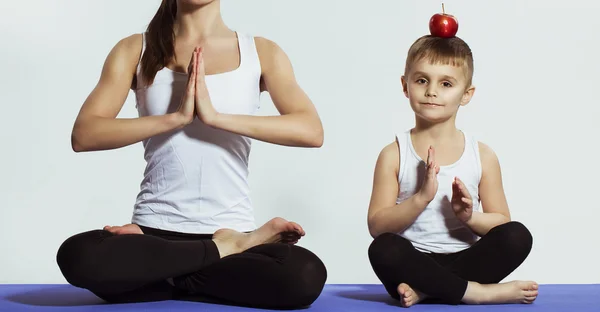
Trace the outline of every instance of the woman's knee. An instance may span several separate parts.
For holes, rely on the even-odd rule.
[[[289,300],[290,304],[289,308],[299,308],[309,306],[319,297],[323,289],[327,279],[327,270],[320,258],[310,251],[301,247],[294,246],[293,251],[290,256],[294,265],[287,266],[288,277],[286,278],[287,292],[290,296]]]
[[[70,237],[62,243],[57,252],[56,260],[61,272],[67,281],[74,286],[85,287],[94,271],[94,255],[92,251],[93,246],[99,242],[105,234],[100,230],[95,230],[74,235]]]

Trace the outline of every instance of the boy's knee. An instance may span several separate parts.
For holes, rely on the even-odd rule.
[[[509,252],[513,252],[520,255],[528,255],[532,248],[533,242],[533,238],[531,232],[521,223],[517,221],[512,221],[497,227],[498,234],[502,236],[500,239],[501,243]]]
[[[404,238],[394,233],[385,233],[376,237],[370,245],[368,251],[369,260],[374,269],[376,270],[381,267],[397,267],[404,253],[403,251],[407,248],[412,248],[412,244]]]
[[[387,250],[392,246],[394,242],[394,238],[395,234],[391,233],[383,233],[375,238],[371,243],[368,250],[369,258],[377,257],[383,253]]]

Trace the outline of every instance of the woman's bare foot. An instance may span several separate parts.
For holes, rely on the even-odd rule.
[[[248,249],[261,244],[282,242],[295,244],[305,234],[304,230],[297,224],[278,217],[269,221],[256,230],[250,233],[241,233],[231,229],[221,229],[215,232],[213,236],[213,240],[219,250],[221,258],[233,254],[242,252]]]
[[[143,234],[143,232],[139,226],[135,224],[125,224],[127,225],[119,226],[105,226],[103,229],[117,235],[132,234]]]
[[[530,304],[537,298],[538,292],[538,283],[531,281],[513,281],[511,282],[496,284],[484,284],[484,285],[474,282],[469,282],[467,288],[463,301],[468,304],[495,304],[518,303]]]
[[[408,284],[402,283],[398,286],[397,290],[400,297],[401,306],[407,308],[419,302],[424,299],[426,295],[420,292],[413,290]]]

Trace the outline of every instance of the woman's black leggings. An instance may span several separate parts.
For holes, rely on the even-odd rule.
[[[78,234],[67,239],[58,250],[57,261],[62,273],[68,282],[75,286],[87,289],[106,301],[116,303],[168,300],[188,300],[273,309],[293,309],[306,307],[313,303],[322,291],[327,277],[326,267],[315,254],[302,247],[281,243],[259,245],[243,252],[220,259],[218,249],[211,239],[212,235],[180,233],[141,227],[144,234],[115,235],[105,230],[95,230]]]
[[[532,247],[532,236],[526,227],[518,222],[509,222],[492,229],[476,243],[468,249],[455,253],[447,254],[424,253],[415,249],[409,241],[399,235],[388,233],[378,236],[372,243],[369,249],[369,258],[374,271],[392,297],[399,299],[397,288],[400,283],[404,283],[438,301],[450,304],[459,304],[465,293],[468,281],[472,281],[484,284],[498,283],[516,269],[528,256]]]

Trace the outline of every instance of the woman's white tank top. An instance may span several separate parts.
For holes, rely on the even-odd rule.
[[[212,233],[221,228],[230,228],[239,231],[250,231],[256,228],[247,177],[251,140],[246,137],[210,127],[195,119],[191,124],[181,129],[158,135],[143,141],[144,155],[147,164],[134,207],[132,222],[141,225],[166,230],[189,233]],[[232,71],[206,76],[206,82],[211,100],[216,110],[222,113],[252,115],[259,109],[261,68],[254,37],[237,32],[240,55],[240,66]],[[157,72],[153,83],[146,87],[142,82],[139,64],[135,92],[139,116],[163,115],[177,109],[183,96],[188,75],[165,68]],[[142,56],[146,46],[144,35]]]

